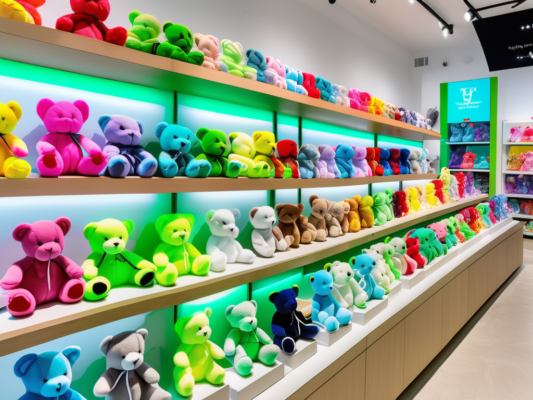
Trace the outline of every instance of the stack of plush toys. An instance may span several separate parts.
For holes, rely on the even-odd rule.
[[[387,237],[382,243],[374,244],[346,262],[334,261],[310,276],[310,285],[315,294],[312,299],[310,316],[298,310],[298,285],[268,295],[276,310],[271,321],[271,335],[258,327],[258,304],[252,300],[228,306],[224,315],[231,326],[222,348],[210,341],[212,330],[209,323],[212,312],[210,308],[179,318],[173,326],[181,342],[173,358],[175,367],[173,373],[176,391],[185,398],[193,395],[195,384],[202,381],[216,386],[224,383],[226,371],[216,362],[226,358],[241,376],[249,376],[253,371],[254,363],[260,362],[268,366],[274,365],[279,353],[294,354],[298,340],[313,340],[320,331],[334,332],[351,321],[352,309],[365,309],[369,301],[382,299],[390,292],[391,284],[405,275],[410,275],[448,253],[450,249],[473,238],[481,231],[508,217],[508,207],[506,197],[498,194],[486,202],[464,209],[456,215],[432,223],[426,227],[411,230],[402,237]],[[95,294],[95,287],[100,283],[107,285],[110,281],[102,276],[95,263],[102,269],[114,268],[125,281],[148,284],[156,277],[177,275],[176,269],[185,270],[192,267],[192,273],[206,274],[211,259],[198,254],[187,241],[191,222],[188,216],[164,215],[156,222],[157,230],[165,238],[154,254],[155,265],[123,249],[133,223],[108,220],[88,225],[84,231],[94,251],[82,268],[60,254],[70,225],[67,218],[21,225],[14,231],[14,237],[23,243],[25,249],[37,247],[32,242],[37,236],[41,241],[34,253],[12,267],[1,283],[14,285],[22,270],[45,268],[49,260],[54,260],[47,288],[38,291],[38,282],[31,287],[12,288],[18,295],[12,299],[8,310],[12,313],[26,301],[39,302],[58,295],[65,302],[79,301],[84,289],[91,286],[91,296]],[[160,374],[143,360],[148,332],[146,328],[105,337],[99,347],[106,359],[106,369],[93,388],[94,395],[112,400],[135,399],[170,400],[173,396],[159,386]],[[23,355],[15,365],[15,374],[23,380],[27,392],[22,398],[49,398],[85,400],[83,396],[72,388],[72,366],[82,353],[79,347],[69,347],[60,352]],[[276,218],[269,206],[251,210],[250,218],[267,219],[269,225]],[[208,212],[207,219],[223,221],[235,214],[226,210]],[[265,243],[263,232],[267,229],[260,227],[254,233],[254,246]],[[273,245],[294,240],[271,233]],[[194,255],[191,264],[174,259],[187,252]],[[253,253],[238,246],[234,250],[249,253],[241,262],[249,262]],[[86,287],[83,273],[93,276]],[[321,199],[313,198],[314,208],[323,203]],[[221,254],[215,253],[211,258],[213,262]],[[281,205],[280,210],[292,212]]]
[[[529,127],[523,128],[520,126],[518,127],[514,127],[510,129],[509,136],[509,142],[533,142],[533,128]]]
[[[506,179],[504,193],[507,194],[521,194],[529,195],[533,194],[533,177],[529,175],[506,175]]]
[[[486,123],[479,123],[465,122],[461,123],[449,124],[449,141],[454,143],[469,142],[490,142],[490,126]]]
[[[453,146],[451,149],[450,159],[448,165],[449,168],[456,169],[489,169],[490,167],[489,160],[490,162],[490,157],[485,154],[475,154],[470,146]]]
[[[41,176],[54,177],[73,174],[91,176],[102,174],[116,178],[123,178],[134,175],[146,178],[153,176],[159,168],[161,175],[168,178],[183,176],[192,178],[221,177],[235,178],[242,176],[252,178],[335,179],[406,174],[426,174],[435,172],[438,156],[431,157],[426,149],[398,149],[359,147],[342,144],[335,146],[305,144],[299,150],[296,142],[288,139],[276,142],[275,134],[265,131],[254,132],[252,136],[239,132],[228,134],[216,129],[199,128],[194,135],[187,127],[162,122],[155,126],[155,133],[162,149],[158,160],[140,144],[144,130],[142,122],[125,115],[103,115],[98,118],[98,123],[107,141],[103,149],[81,132],[90,114],[89,106],[84,100],[55,102],[49,99],[42,99],[37,105],[36,110],[48,133],[40,139],[36,146],[38,154],[37,169]],[[28,155],[28,147],[13,132],[22,116],[22,108],[17,102],[11,101],[6,104],[0,103],[0,116],[3,122],[0,126],[0,175],[9,178],[27,178],[31,171],[31,165],[22,159]],[[199,142],[198,154],[190,154],[195,141]]]
[[[508,155],[508,161],[507,170],[512,171],[533,172],[533,152],[531,151],[517,153],[511,150]],[[515,146],[512,150],[514,150]]]

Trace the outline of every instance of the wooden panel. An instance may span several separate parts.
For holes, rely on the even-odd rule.
[[[446,346],[448,343],[469,319],[468,301],[469,295],[469,291],[468,281],[469,271],[465,270],[458,276],[442,289],[443,300],[442,298],[443,307],[442,316],[443,314],[442,327],[442,347]]]
[[[443,304],[442,290],[434,295],[405,319],[405,349],[403,375],[404,381],[404,387],[407,387],[440,351],[442,348]]]
[[[497,270],[498,252],[498,247],[496,247],[493,249],[482,258],[482,263],[487,273],[487,291],[485,301],[497,290],[498,286],[498,274]]]
[[[404,389],[403,377],[404,357],[405,329],[405,322],[402,321],[371,346],[367,350],[366,381],[366,400],[394,400]]]
[[[496,272],[498,284],[498,287],[504,283],[507,278],[509,269],[508,264],[509,260],[507,260],[507,250],[512,241],[512,237],[505,241],[500,244],[497,248],[496,259]]]
[[[366,352],[364,352],[344,368],[315,392],[306,399],[311,400],[337,400],[341,399],[360,400],[365,400],[365,394]]]
[[[468,280],[469,288],[469,298],[468,303],[469,317],[473,316],[475,312],[479,309],[484,302],[486,298],[487,288],[487,276],[486,272],[483,267],[482,263],[482,259],[478,259],[468,270],[469,274]]]

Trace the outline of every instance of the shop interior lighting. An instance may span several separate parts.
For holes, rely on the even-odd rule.
[[[469,9],[470,10],[465,13],[464,17],[467,22],[471,22],[475,19],[481,20],[482,18],[479,12],[482,11],[494,8],[513,4],[512,8],[516,8],[525,2],[527,0],[519,0],[509,1],[488,6],[476,9],[472,5],[468,0],[463,0]]]

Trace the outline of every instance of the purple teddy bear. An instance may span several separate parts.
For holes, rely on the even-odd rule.
[[[320,179],[339,179],[341,175],[340,171],[336,164],[335,160],[336,152],[334,147],[327,145],[319,145],[320,158],[316,164],[320,174]]]
[[[463,161],[463,157],[466,152],[466,146],[459,146],[455,147],[455,150],[452,150],[449,162],[448,167],[453,169],[457,168],[461,168],[461,164]]]
[[[355,177],[368,177],[372,176],[372,171],[366,159],[367,151],[365,147],[358,147],[351,145],[354,150],[354,156],[352,162],[356,169],[356,173]]]
[[[479,142],[490,142],[490,129],[487,125],[483,124],[476,128],[476,129],[474,133],[474,141]]]

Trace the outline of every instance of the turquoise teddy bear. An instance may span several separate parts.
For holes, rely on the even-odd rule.
[[[319,89],[321,93],[320,98],[325,101],[327,101],[331,103],[336,104],[336,97],[334,96],[333,95],[331,82],[323,78],[319,77],[317,77],[315,86]]]
[[[156,137],[160,140],[160,144],[163,151],[159,154],[159,163],[161,171],[164,177],[168,178],[172,178],[176,176],[186,176],[190,178],[200,178],[207,177],[211,171],[211,164],[206,160],[196,160],[189,152],[192,146],[191,138],[196,138],[188,128],[175,124],[169,124],[165,122],[161,122],[156,127],[155,131]]]
[[[418,238],[420,243],[420,253],[428,260],[428,264],[434,260],[435,258],[447,253],[447,247],[442,245],[438,239],[434,231],[430,229],[424,228],[419,228],[408,234],[407,236],[410,237]]]
[[[341,144],[336,147],[335,160],[338,168],[340,172],[340,179],[350,178],[354,178],[357,172],[355,167],[352,161],[355,155],[354,149],[350,146],[346,144]]]
[[[370,256],[366,254],[363,254],[356,257],[350,257],[349,263],[354,271],[356,280],[358,280],[359,286],[368,294],[368,302],[372,299],[383,299],[386,293],[385,290],[381,286],[377,285],[371,273],[376,266],[375,260]]]
[[[266,83],[265,72],[267,69],[267,63],[265,57],[258,50],[250,49],[246,51],[247,62],[247,66],[253,68],[257,71],[257,81],[261,82]]]
[[[328,332],[334,332],[338,330],[341,325],[347,325],[351,319],[352,313],[341,306],[331,293],[333,289],[333,278],[331,274],[324,270],[320,270],[310,278],[311,286],[315,292],[312,302],[312,321],[322,324]]]

